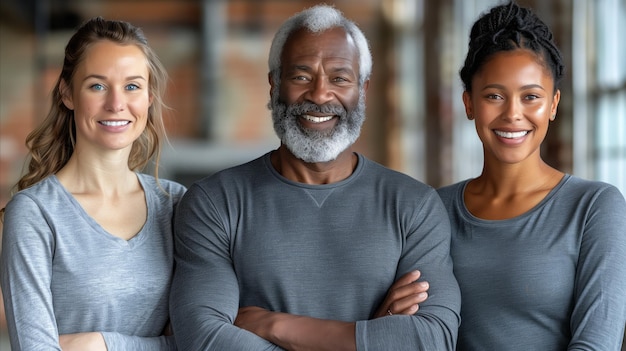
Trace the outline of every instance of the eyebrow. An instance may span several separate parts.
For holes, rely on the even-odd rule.
[[[86,76],[83,81],[93,78],[97,79],[106,80],[107,78],[107,77],[100,75],[95,74],[91,74],[91,75]],[[127,80],[136,80],[140,79],[145,81],[147,79],[140,75],[135,75],[137,76],[129,76],[124,79]]]
[[[480,89],[483,90],[489,89],[493,88],[501,90],[506,90],[506,87],[502,85],[498,84],[490,84]],[[536,88],[538,88],[545,91],[544,87],[538,84],[529,84],[521,87],[521,90],[526,90]]]
[[[335,67],[331,67],[330,72],[331,73],[340,73],[355,74],[355,70],[350,67],[347,65],[342,65]],[[288,68],[287,72],[301,71],[308,72],[312,70],[311,66],[305,65],[297,64]]]

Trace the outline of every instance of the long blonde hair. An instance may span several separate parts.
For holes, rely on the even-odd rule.
[[[123,45],[135,45],[143,51],[147,59],[149,72],[149,91],[153,101],[149,108],[147,125],[143,133],[133,144],[127,165],[132,170],[141,170],[152,158],[155,164],[155,175],[157,175],[162,139],[166,138],[163,120],[163,111],[166,107],[162,99],[168,79],[167,72],[154,52],[149,46],[142,30],[125,21],[106,20],[101,17],[95,17],[83,23],[69,41],[65,49],[65,56],[61,73],[52,92],[52,105],[47,116],[40,125],[27,136],[26,145],[29,150],[29,159],[27,171],[16,184],[17,191],[30,187],[46,177],[59,171],[68,161],[74,150],[76,134],[73,112],[64,105],[62,99],[61,82],[67,82],[67,89],[72,89],[72,79],[78,66],[83,60],[86,49],[95,42],[106,40]]]

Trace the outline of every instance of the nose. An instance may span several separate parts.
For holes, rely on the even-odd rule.
[[[322,105],[329,102],[333,99],[333,95],[332,90],[330,86],[330,82],[326,79],[322,78],[318,78],[313,80],[308,91],[307,90],[306,99],[318,105]]]
[[[115,89],[111,89],[107,95],[105,105],[106,110],[116,113],[119,112],[124,111],[125,102],[125,98],[123,93]]]
[[[505,106],[505,108],[501,115],[502,120],[511,121],[509,122],[521,120],[523,115],[522,110],[521,102],[520,102],[515,99],[509,99]]]

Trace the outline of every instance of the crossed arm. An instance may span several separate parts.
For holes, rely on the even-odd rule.
[[[108,349],[102,333],[98,332],[86,332],[84,333],[64,334],[59,336],[59,345],[63,351],[107,351]],[[164,330],[163,336],[168,336],[172,335],[169,323]]]
[[[239,327],[249,331],[287,350],[356,350],[355,331],[355,322],[347,322],[327,320],[270,311],[258,307],[251,306],[240,308],[234,324]],[[417,271],[412,271],[399,278],[390,288],[385,298],[377,310],[373,318],[387,317],[394,314],[403,315],[411,315],[417,312],[420,304],[427,299],[428,282],[417,282],[421,273]]]

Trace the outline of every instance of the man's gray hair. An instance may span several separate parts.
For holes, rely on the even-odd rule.
[[[353,40],[357,48],[359,57],[359,85],[361,86],[369,79],[372,68],[372,58],[368,43],[363,33],[355,23],[343,16],[341,12],[332,6],[326,5],[319,5],[306,9],[294,15],[284,22],[275,35],[271,45],[269,57],[269,70],[276,83],[280,82],[281,56],[284,46],[288,38],[294,31],[305,28],[311,32],[316,33],[338,27],[343,28]]]

